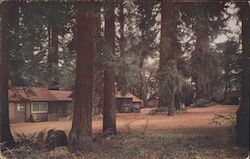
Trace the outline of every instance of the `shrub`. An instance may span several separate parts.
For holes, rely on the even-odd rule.
[[[29,146],[33,148],[40,148],[45,146],[46,131],[45,130],[41,130],[43,131],[28,134],[20,133],[15,133],[15,137],[14,135],[16,142],[17,140],[18,146],[26,145]]]

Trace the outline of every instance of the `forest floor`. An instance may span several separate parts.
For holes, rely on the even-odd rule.
[[[71,153],[65,148],[58,148],[54,151],[46,152],[36,151],[34,159],[40,154],[40,158],[91,158],[107,158],[142,159],[174,158],[179,159],[218,159],[229,159],[246,158],[248,152],[248,148],[240,148],[235,145],[235,133],[234,129],[235,123],[235,114],[238,106],[228,105],[216,105],[204,108],[191,108],[184,112],[170,117],[163,114],[148,115],[149,108],[143,109],[141,113],[133,114],[134,113],[117,114],[117,125],[118,135],[110,137],[94,144],[93,150],[87,152]],[[18,133],[23,132],[26,134],[53,128],[63,130],[68,134],[71,127],[71,121],[64,120],[66,121],[47,122],[33,123],[11,124],[11,129],[13,133]],[[93,131],[95,135],[101,132],[102,128],[102,122],[101,117],[95,117],[93,123]],[[211,122],[218,116],[214,114],[222,115],[229,118],[223,121],[220,125]],[[32,158],[33,152],[24,158]],[[216,121],[226,119],[222,117],[216,119]]]

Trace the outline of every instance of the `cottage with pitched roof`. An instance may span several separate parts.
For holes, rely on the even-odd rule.
[[[67,106],[72,100],[69,96],[71,93],[71,91],[49,90],[47,88],[31,87],[30,88],[26,87],[14,87],[9,89],[9,114],[10,122],[12,123],[16,123],[36,121],[47,121],[56,120],[60,117],[65,117],[68,115],[67,112]]]
[[[36,87],[13,87],[9,89],[9,117],[11,123],[17,123],[37,121],[53,121],[58,120],[59,117],[66,117],[73,114],[73,107],[74,105],[72,101],[72,91],[50,90],[46,88]],[[116,90],[115,99],[117,110],[117,112],[122,113],[136,112],[140,112],[140,110],[143,106],[143,101],[139,98],[132,94],[133,93],[128,92],[124,95],[120,92]]]
[[[117,91],[116,92],[115,97],[117,112],[121,113],[136,112],[140,112],[140,110],[144,105],[143,106],[143,101],[141,99],[129,92],[127,92],[127,93],[123,95],[121,92]]]

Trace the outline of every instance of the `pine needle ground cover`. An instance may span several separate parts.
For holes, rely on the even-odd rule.
[[[94,141],[90,150],[79,152],[72,152],[66,147],[60,147],[50,151],[46,150],[43,146],[34,146],[33,143],[24,144],[16,149],[6,152],[5,156],[9,158],[56,158],[60,159],[67,158],[77,158],[96,159],[101,157],[105,159],[115,158],[128,159],[201,159],[215,159],[219,158],[236,159],[241,159],[247,157],[248,150],[243,148],[235,147],[235,133],[232,127],[234,128],[233,119],[222,121],[227,117],[234,114],[238,106],[220,106],[218,105],[205,108],[189,108],[186,113],[179,114],[175,117],[168,117],[162,114],[151,115],[147,115],[144,110],[141,114],[118,114],[118,135],[98,139]],[[19,131],[27,129],[34,131],[41,131],[43,127],[35,125],[40,123],[32,124],[29,123],[25,124],[16,124],[11,126],[14,131]],[[59,128],[70,129],[70,121],[61,121],[57,122],[59,123],[47,122],[41,124],[51,127],[51,124],[57,124]],[[101,131],[101,118],[94,121],[93,125],[96,135]],[[60,127],[60,122],[64,122],[64,127]],[[224,118],[218,118],[219,113]]]

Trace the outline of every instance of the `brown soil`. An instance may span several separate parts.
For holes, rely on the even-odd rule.
[[[43,159],[52,158],[77,158],[99,159],[100,157],[104,159],[116,158],[123,159],[225,159],[239,159],[246,158],[248,153],[249,148],[240,148],[235,145],[235,134],[232,130],[234,124],[234,120],[225,122],[229,125],[216,125],[211,123],[216,114],[235,116],[238,106],[228,105],[217,105],[205,108],[190,108],[186,112],[169,117],[164,114],[147,115],[150,109],[143,109],[142,113],[134,114],[117,114],[117,124],[118,134],[107,138],[102,138],[91,144],[92,150],[84,151],[77,153],[72,153],[65,147],[59,148],[53,151],[49,151],[37,149],[30,150],[31,146],[21,147],[13,152],[9,156],[15,155],[15,158],[39,158]],[[59,121],[55,122],[25,123],[11,125],[12,132],[18,132],[31,133],[47,129],[55,128],[63,130],[69,133],[71,126],[71,121]],[[102,116],[95,116],[93,123],[93,129],[94,135],[102,131]]]
[[[129,113],[117,114],[117,128],[118,132],[123,132],[129,129],[147,130],[147,132],[157,131],[164,130],[188,129],[205,128],[216,127],[216,125],[210,123],[215,116],[215,114],[220,114],[229,115],[235,114],[236,110],[237,110],[238,106],[230,105],[216,105],[211,107],[203,108],[191,108],[184,112],[180,114],[176,114],[175,116],[167,116],[164,114],[160,114],[150,115],[146,114],[152,109],[148,108],[142,109],[142,113]],[[69,133],[71,126],[72,121],[67,120],[67,121],[43,122],[31,123],[27,123],[11,124],[11,128],[12,132],[21,133],[19,132],[27,133],[31,133],[43,130],[44,129],[51,129],[53,128],[63,130]],[[93,130],[94,134],[98,133],[102,131],[102,122],[101,118],[93,121]]]

